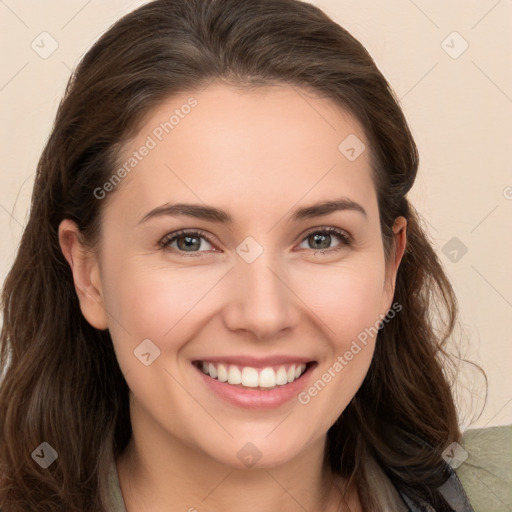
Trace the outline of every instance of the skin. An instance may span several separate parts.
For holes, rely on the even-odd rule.
[[[282,354],[306,357],[317,362],[308,382],[313,383],[348,349],[357,335],[377,322],[392,306],[396,274],[406,243],[406,220],[400,216],[394,223],[395,252],[387,263],[384,257],[376,193],[371,174],[369,147],[359,122],[331,101],[285,85],[246,91],[216,82],[201,91],[174,96],[149,114],[136,137],[127,144],[119,158],[121,163],[145,143],[152,130],[193,95],[199,102],[104,200],[100,244],[91,251],[81,244],[75,224],[65,219],[58,230],[62,250],[71,267],[83,314],[92,326],[110,331],[118,361],[129,386],[133,436],[125,453],[116,461],[127,512],[182,510],[214,511],[305,510],[312,511],[361,510],[356,490],[349,488],[340,503],[340,491],[347,482],[333,476],[323,462],[326,433],[358,390],[371,362],[375,341],[371,336],[366,345],[307,405],[295,399],[278,408],[245,410],[225,402],[204,385],[190,361],[208,356],[249,355],[259,357]],[[177,202],[213,205],[229,212],[234,220],[230,226],[196,218],[163,216],[139,222],[154,207]],[[343,197],[361,204],[367,216],[350,209],[296,222],[289,219],[293,209]],[[174,242],[169,250],[158,244],[163,237],[180,229],[201,229],[209,235],[191,257]],[[307,233],[312,228],[336,227],[349,233],[354,241],[348,246],[333,233],[323,246],[332,249],[321,254]],[[366,144],[366,149],[354,162],[346,158],[337,147],[351,133]],[[146,338],[159,348],[160,356],[147,367],[134,356],[134,350]],[[254,262],[248,264],[235,250],[250,235],[264,250]],[[252,468],[246,467],[236,455],[247,442],[252,442],[263,456]]]

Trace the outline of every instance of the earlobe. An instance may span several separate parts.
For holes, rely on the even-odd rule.
[[[102,288],[98,261],[95,253],[84,246],[81,240],[81,234],[76,224],[68,219],[64,219],[59,226],[59,243],[63,254],[69,265],[72,272],[75,289],[79,300],[82,313],[86,319],[93,327],[103,330],[108,327],[108,319],[103,302]]]

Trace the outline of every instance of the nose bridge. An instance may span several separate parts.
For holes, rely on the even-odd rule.
[[[270,249],[266,249],[253,238],[249,237],[237,247],[238,256],[232,276],[234,293],[230,292],[232,298],[229,304],[227,318],[228,326],[232,329],[244,329],[252,331],[258,338],[269,337],[294,324],[298,318],[298,314],[293,294],[290,289],[279,258]]]

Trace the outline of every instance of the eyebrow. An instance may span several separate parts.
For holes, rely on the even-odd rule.
[[[233,224],[233,219],[229,212],[211,206],[196,204],[178,203],[176,204],[167,204],[157,207],[146,214],[139,222],[139,225],[153,218],[164,216],[185,216],[225,224]],[[367,212],[359,203],[355,202],[348,198],[339,198],[341,199],[320,202],[309,206],[298,208],[292,211],[290,220],[295,222],[316,217],[327,215],[336,211],[356,211],[367,217]]]

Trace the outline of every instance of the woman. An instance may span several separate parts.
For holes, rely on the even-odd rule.
[[[456,475],[441,454],[460,437],[454,402],[442,368],[449,363],[442,348],[456,321],[456,303],[451,286],[407,196],[419,166],[416,146],[393,92],[362,45],[315,7],[295,0],[155,0],[121,19],[88,51],[70,81],[39,164],[30,215],[16,259],[4,287],[1,365],[7,370],[1,387],[0,503],[5,511],[193,510],[365,510],[473,510]],[[432,322],[435,309],[444,317],[444,330]]]

